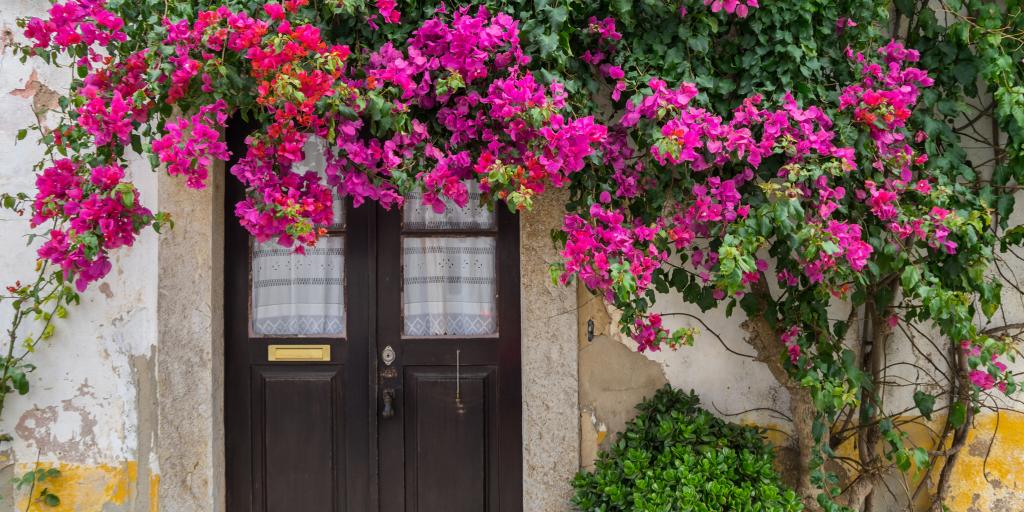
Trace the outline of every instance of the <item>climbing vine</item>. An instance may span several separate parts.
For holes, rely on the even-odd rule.
[[[29,218],[39,244],[37,278],[10,286],[2,299],[14,308],[6,355],[0,359],[0,413],[7,392],[28,392],[29,355],[91,284],[111,272],[110,253],[132,245],[144,230],[172,227],[173,218],[145,207],[127,169],[136,153],[192,189],[205,188],[213,162],[238,158],[229,171],[247,190],[234,213],[253,237],[300,251],[315,244],[330,223],[334,197],[396,209],[413,190],[437,210],[467,205],[467,181],[478,181],[485,202],[523,211],[552,187],[570,191],[563,228],[555,237],[564,257],[552,273],[564,283],[577,280],[622,312],[620,328],[646,351],[693,343],[692,313],[660,310],[659,298],[672,293],[705,311],[719,307],[741,320],[757,357],[789,391],[799,463],[798,491],[808,508],[873,510],[878,484],[893,471],[924,473],[908,502],[925,493],[938,508],[972,418],[994,393],[1013,394],[1018,384],[1006,365],[1016,353],[1014,325],[993,325],[1007,280],[991,271],[1024,239],[1024,228],[1010,225],[1015,193],[1024,175],[1024,21],[1019,0],[996,3],[857,0],[491,1],[476,3],[310,0],[208,2],[69,0],[52,4],[47,17],[22,20],[26,42],[15,50],[22,57],[68,68],[74,79],[57,112],[18,134],[44,145],[34,194],[3,194],[2,206]],[[925,374],[943,377],[912,382],[916,422],[946,416],[932,446],[915,446],[906,436],[906,411],[888,403],[890,367],[882,356],[896,343],[910,344]],[[244,154],[231,155],[222,135],[229,118],[258,127],[246,140]],[[295,173],[312,136],[324,140],[324,172]],[[962,141],[983,139],[993,151],[991,161],[970,161]],[[837,457],[837,449],[853,445],[857,458]]]

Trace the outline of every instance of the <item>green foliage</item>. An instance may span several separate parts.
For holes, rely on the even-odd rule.
[[[773,450],[765,441],[762,429],[725,422],[700,407],[698,397],[667,386],[637,406],[638,414],[619,435],[609,451],[600,454],[593,473],[581,471],[572,482],[576,492],[572,502],[583,511],[600,511],[661,512],[678,511],[709,512],[726,510],[740,512],[754,511],[775,512],[801,511],[803,507],[795,493],[782,484],[773,466]]]
[[[58,495],[51,491],[49,487],[44,486],[47,481],[51,482],[56,479],[60,478],[61,472],[55,468],[44,469],[38,468],[27,472],[20,477],[14,479],[14,484],[18,490],[25,490],[29,495],[29,499],[26,506],[26,510],[30,509],[32,504],[36,503],[44,505],[48,507],[56,507],[60,505],[61,501]],[[43,486],[37,493],[36,488],[41,486]]]

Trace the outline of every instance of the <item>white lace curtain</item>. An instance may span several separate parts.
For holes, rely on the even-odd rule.
[[[443,214],[435,213],[432,208],[423,204],[418,194],[408,197],[403,214],[404,230],[437,230],[437,236],[404,236],[403,241],[403,281],[404,333],[408,336],[485,336],[497,333],[496,239],[492,236],[445,236],[445,230],[489,230],[495,227],[495,214],[479,204],[479,191],[474,184],[470,184],[470,200],[464,209],[450,203]]]
[[[252,258],[252,321],[254,334],[262,336],[343,336],[345,332],[344,279],[344,238],[335,236],[322,238],[315,248],[306,248],[306,255],[300,255],[271,241],[263,243],[254,243]]]
[[[469,183],[469,204],[463,209],[450,203],[444,213],[437,213],[423,203],[420,195],[414,194],[407,198],[403,214],[403,229],[419,231],[403,236],[402,251],[404,335],[416,337],[441,336],[489,336],[497,333],[497,302],[495,214],[479,204],[480,193],[475,184]],[[340,337],[345,335],[344,238],[342,233],[321,239],[317,246],[301,256],[272,242],[254,243],[252,255],[252,329],[256,336],[321,336]],[[305,147],[306,159],[294,168],[295,173],[310,170],[322,173],[325,166],[322,140],[311,136]],[[342,201],[336,198],[333,230],[344,229]],[[450,230],[471,231],[453,237]]]
[[[344,272],[344,236],[329,236],[321,239],[315,248],[307,248],[304,256],[271,242],[254,243],[252,255],[252,326],[254,334],[260,336],[320,336],[339,337],[345,335]],[[304,173],[311,170],[323,175],[326,164],[323,155],[323,140],[315,136],[308,139],[304,147],[306,159],[292,167],[294,173]],[[330,228],[335,230],[344,228],[343,203],[336,195],[333,202],[334,220]]]

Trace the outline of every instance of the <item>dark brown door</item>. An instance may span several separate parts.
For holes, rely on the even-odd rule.
[[[334,512],[338,511],[517,512],[522,508],[521,421],[518,246],[518,219],[504,209],[469,208],[439,215],[413,196],[404,209],[387,212],[368,202],[359,208],[339,208],[329,234],[305,256],[294,255],[269,243],[254,243],[233,217],[233,206],[243,191],[232,178],[228,187],[225,271],[225,410],[228,512]],[[235,155],[241,153],[239,132],[231,131]]]

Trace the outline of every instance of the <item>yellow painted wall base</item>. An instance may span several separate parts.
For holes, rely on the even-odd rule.
[[[975,418],[975,425],[961,454],[952,479],[950,499],[947,505],[952,512],[1003,512],[1024,511],[1024,414],[1012,412],[982,413]],[[120,465],[40,464],[41,468],[57,467],[61,472],[59,479],[43,484],[61,498],[61,506],[54,508],[34,503],[27,509],[34,512],[63,512],[158,511],[160,475],[156,474],[144,476],[148,481],[139,482],[138,465],[136,461],[127,461]],[[925,446],[930,434],[923,428],[910,430],[910,441],[920,446]],[[18,493],[17,510],[24,511],[29,504],[26,488]],[[36,465],[20,463],[16,465],[17,475],[33,470]],[[785,442],[785,436],[777,432],[769,431],[771,440],[777,443]]]
[[[970,431],[967,442],[961,451],[955,468],[950,480],[950,492],[946,505],[951,512],[1024,512],[1024,413],[1003,411],[998,413],[984,412],[974,418],[974,428]],[[945,417],[938,416],[929,430],[922,425],[906,425],[902,427],[908,434],[911,445],[934,449],[930,444],[937,430],[941,430]],[[768,428],[767,439],[777,447],[789,443],[789,437],[781,431],[782,425],[759,425],[749,422],[741,423]],[[852,442],[846,443],[837,450],[841,456],[857,458],[857,451]],[[908,475],[909,485],[916,486],[923,474],[915,467]],[[929,496],[922,496],[915,508],[922,512],[928,511]],[[940,458],[935,462],[940,465],[932,470],[933,485],[945,459]],[[899,419],[909,420],[914,418],[908,417]]]
[[[44,469],[55,467],[60,470],[61,476],[53,481],[47,481],[42,484],[61,499],[60,507],[51,507],[38,503],[33,503],[27,510],[35,512],[102,512],[122,510],[126,511],[145,510],[152,512],[158,512],[159,474],[148,475],[148,492],[143,496],[138,496],[143,490],[139,484],[138,465],[136,461],[127,461],[119,465],[104,465],[52,464],[41,463],[37,466]],[[28,488],[24,488],[18,491],[18,511],[24,511],[29,504]],[[37,468],[35,464],[18,463],[16,467],[17,476]],[[41,488],[37,486],[36,495]]]

